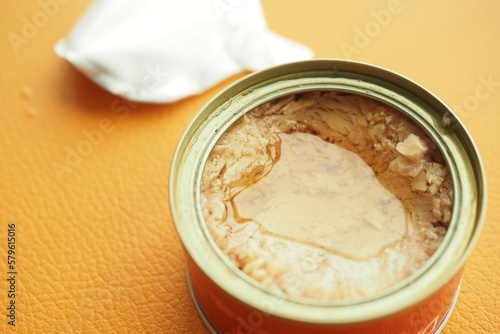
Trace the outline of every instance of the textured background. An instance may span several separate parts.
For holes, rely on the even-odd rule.
[[[182,252],[169,212],[168,195],[168,173],[175,146],[188,122],[212,96],[244,73],[228,80],[200,95],[172,104],[130,106],[96,86],[54,53],[53,45],[68,32],[91,1],[65,1],[47,21],[16,48],[9,42],[8,33],[22,34],[23,20],[31,20],[43,9],[38,1],[4,1],[0,26],[0,111],[0,252],[6,254],[7,223],[17,224],[17,282],[18,332],[207,333],[193,306],[187,287]],[[456,110],[477,143],[486,168],[489,192],[489,205],[483,233],[465,271],[459,300],[444,333],[500,333],[500,208],[500,173],[498,167],[500,126],[500,23],[498,16],[500,5],[497,1],[406,0],[348,1],[318,0],[262,0],[269,26],[278,33],[311,47],[318,57],[347,58],[368,62],[396,71],[422,84]],[[7,301],[6,255],[0,255],[0,306],[4,315]],[[393,8],[393,15],[377,28],[374,13]],[[86,133],[98,129],[103,133],[92,146],[85,146]],[[67,162],[70,150],[82,149],[85,155]],[[369,40],[356,39],[357,31],[371,28]],[[7,330],[6,317],[1,316],[0,332]]]

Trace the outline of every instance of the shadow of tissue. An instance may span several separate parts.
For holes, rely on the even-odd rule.
[[[129,106],[131,110],[140,110],[141,112],[156,111],[160,111],[168,109],[177,102],[166,104],[141,103],[129,101],[119,96],[113,94],[103,88],[94,82],[69,63],[63,60],[60,60],[65,63],[61,66],[59,96],[61,100],[65,104],[72,110],[81,110],[87,113],[97,113],[99,114],[108,113],[118,106],[123,105]]]

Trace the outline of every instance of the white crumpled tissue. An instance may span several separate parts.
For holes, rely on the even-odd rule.
[[[202,92],[222,80],[245,69],[254,71],[284,63],[312,58],[313,54],[309,48],[287,39],[269,30],[259,0],[120,0],[97,0],[75,26],[67,38],[61,40],[55,47],[57,54],[70,62],[99,85],[113,93],[134,101],[160,103],[171,102]]]

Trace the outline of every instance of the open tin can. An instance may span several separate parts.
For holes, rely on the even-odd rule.
[[[410,80],[386,69],[354,61],[320,59],[282,65],[249,75],[226,88],[205,105],[190,124],[181,139],[173,159],[170,177],[170,201],[172,215],[186,254],[188,280],[198,311],[212,333],[229,334],[310,333],[363,334],[426,334],[439,333],[449,317],[458,293],[463,268],[479,237],[485,213],[486,201],[486,185],[483,167],[477,150],[467,130],[446,105],[424,88]],[[309,91],[336,91],[362,95],[379,101],[396,109],[411,119],[425,131],[442,153],[451,174],[454,194],[454,207],[451,222],[443,242],[431,258],[415,273],[400,283],[377,294],[350,301],[322,301],[306,300],[266,290],[233,265],[215,244],[204,221],[200,203],[200,183],[206,160],[218,139],[240,117],[257,106],[282,96]]]

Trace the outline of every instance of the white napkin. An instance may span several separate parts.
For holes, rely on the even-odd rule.
[[[83,16],[66,39],[62,39],[55,47],[57,54],[66,59],[98,84],[113,93],[135,101],[160,103],[176,101],[187,96],[199,93],[224,79],[245,69],[253,71],[284,63],[312,58],[313,54],[310,49],[280,36],[269,30],[259,0],[98,0]]]

